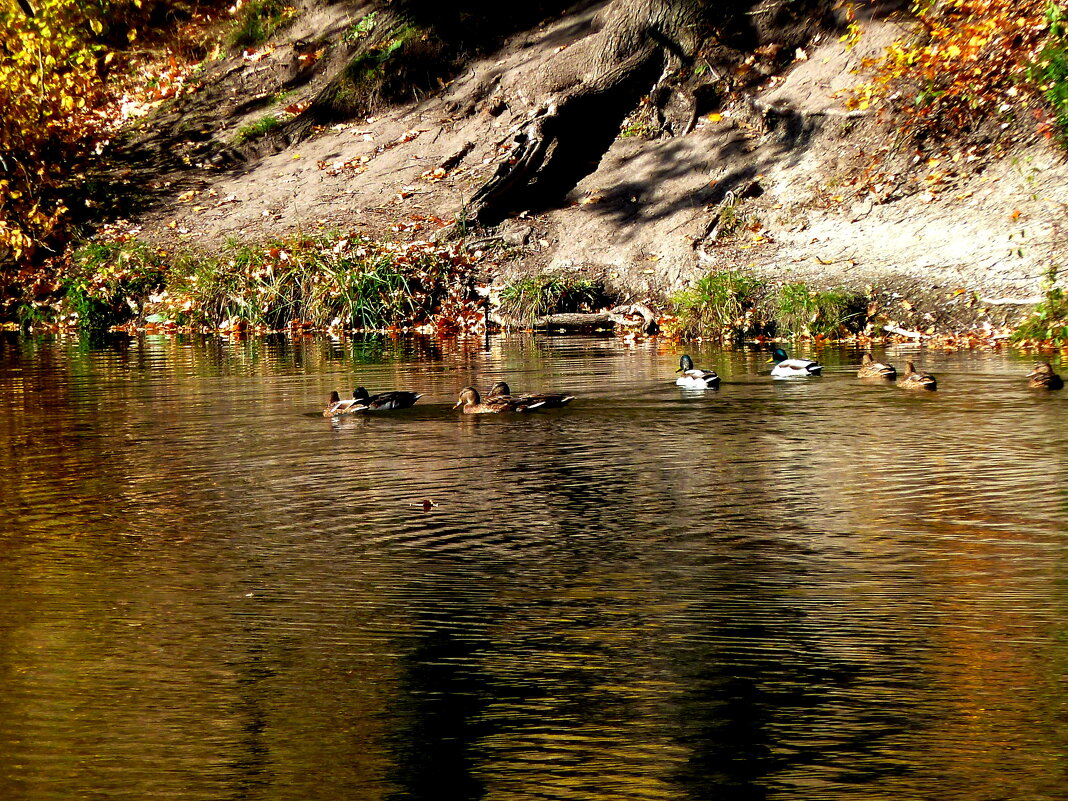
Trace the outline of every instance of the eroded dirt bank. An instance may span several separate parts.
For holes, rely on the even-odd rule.
[[[911,154],[893,150],[893,127],[869,114],[846,111],[840,94],[862,79],[861,64],[903,33],[892,13],[867,13],[859,41],[847,47],[829,22],[802,32],[798,20],[760,33],[789,43],[791,56],[773,65],[754,63],[763,73],[751,90],[715,103],[694,102],[688,123],[662,126],[655,136],[618,135],[592,168],[555,201],[516,205],[487,224],[475,225],[473,199],[516,150],[517,132],[545,108],[546,76],[557,76],[554,59],[589,42],[610,3],[588,3],[505,39],[499,48],[471,61],[436,91],[367,116],[302,131],[286,124],[254,142],[235,145],[239,132],[272,110],[302,109],[317,98],[348,55],[336,43],[374,8],[368,3],[325,5],[308,1],[294,25],[264,48],[216,63],[200,79],[202,87],[150,118],[126,152],[133,181],[147,165],[169,165],[145,185],[146,203],[128,212],[119,227],[166,246],[215,250],[230,240],[254,242],[297,231],[356,230],[388,238],[442,237],[446,223],[485,253],[485,277],[500,283],[528,271],[558,271],[601,279],[623,299],[662,308],[666,297],[712,269],[740,268],[773,284],[805,280],[814,287],[846,287],[870,296],[870,313],[880,324],[916,332],[1002,328],[1036,302],[1049,266],[1065,262],[1064,219],[1068,201],[1068,169],[1061,153],[1040,142],[1023,142],[1012,152],[977,160],[966,151],[942,164],[913,165],[880,182],[869,179],[872,155],[881,150],[907,167]]]

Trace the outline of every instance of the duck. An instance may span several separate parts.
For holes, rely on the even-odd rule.
[[[475,388],[468,386],[460,391],[458,400],[453,408],[461,407],[464,414],[500,413],[505,412],[526,412],[544,406],[544,401],[533,401],[520,397],[502,396],[488,397],[483,401],[479,393]]]
[[[1034,369],[1027,376],[1029,380],[1028,386],[1035,389],[1056,390],[1063,388],[1064,383],[1061,377],[1053,371],[1051,364],[1048,362],[1041,362],[1036,365]]]
[[[682,373],[675,383],[681,387],[700,389],[713,389],[718,388],[720,381],[718,374],[710,370],[696,369],[690,356],[683,354],[680,359],[680,366],[675,372]]]
[[[355,399],[342,399],[336,390],[331,393],[327,406],[323,412],[323,417],[334,417],[339,415],[348,413],[352,406],[356,403]]]
[[[779,378],[819,376],[823,368],[817,361],[798,358],[789,358],[785,350],[777,348],[772,351],[772,357],[767,361],[776,363],[771,372],[772,377]]]
[[[862,363],[857,373],[857,377],[861,379],[880,379],[892,381],[896,379],[896,370],[892,365],[875,361],[871,353],[865,353],[862,358]]]
[[[539,408],[562,408],[575,397],[561,393],[527,394],[513,396],[507,383],[503,381],[498,381],[492,387],[487,397],[487,401],[499,399],[513,399],[533,402],[541,401]]]
[[[927,373],[917,372],[912,361],[907,361],[905,373],[902,378],[898,383],[902,389],[913,390],[937,391],[937,383],[935,377]]]
[[[349,412],[368,411],[385,411],[410,408],[423,395],[409,391],[389,391],[373,395],[370,395],[364,387],[360,386],[353,393],[354,406],[350,407]]]

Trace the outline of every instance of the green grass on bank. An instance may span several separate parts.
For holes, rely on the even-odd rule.
[[[461,326],[478,313],[472,280],[472,261],[461,248],[421,242],[406,244],[382,243],[362,238],[296,237],[260,246],[230,244],[221,254],[169,253],[135,240],[89,243],[76,251],[62,280],[62,299],[50,307],[23,307],[20,316],[24,322],[51,322],[95,332],[127,324],[222,329],[241,327],[276,331],[296,324],[313,327],[375,330],[422,325]]]
[[[857,333],[866,326],[866,299],[854,293],[841,290],[816,290],[800,282],[785,284],[777,288],[738,271],[726,270],[706,274],[689,288],[674,295],[672,301],[677,319],[676,330],[684,338],[702,337],[736,341],[763,335],[789,338],[816,337],[832,339]]]

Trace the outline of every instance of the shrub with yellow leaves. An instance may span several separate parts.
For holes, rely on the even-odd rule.
[[[1038,95],[1047,88],[1036,84],[1033,68],[1043,49],[1056,34],[1056,27],[1051,25],[1050,9],[1059,5],[1048,0],[915,0],[911,6],[915,22],[911,35],[892,44],[881,59],[867,62],[874,70],[874,81],[856,91],[847,105],[862,109],[885,102],[895,109],[902,131],[933,144],[986,128],[995,140],[998,130],[1010,132],[1029,122],[1032,116],[1040,122],[1038,133],[1042,133],[1042,110],[1036,108]]]
[[[92,113],[102,98],[99,70],[113,56],[101,45],[92,43],[104,30],[99,7],[55,0],[37,0],[32,17],[13,3],[0,6],[0,41],[4,42],[0,73],[0,161],[0,266],[27,262],[39,248],[50,248],[61,238],[68,210],[66,198],[68,188],[79,179],[87,157],[91,152],[101,120]]]

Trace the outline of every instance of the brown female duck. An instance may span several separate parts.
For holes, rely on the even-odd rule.
[[[868,379],[895,380],[897,375],[896,370],[892,365],[875,361],[871,353],[865,353],[862,358],[862,363],[857,373],[857,377],[861,379]]]
[[[522,398],[504,397],[488,397],[483,401],[477,390],[470,386],[462,389],[457,402],[453,408],[458,408],[462,406],[464,414],[477,414],[511,412],[526,412],[544,406],[544,401],[533,401]]]
[[[927,373],[917,372],[912,361],[906,361],[906,370],[898,385],[903,389],[909,390],[934,391],[937,389],[937,383],[935,377]]]
[[[538,408],[559,408],[564,406],[572,400],[574,396],[558,393],[512,395],[509,386],[506,382],[500,381],[493,385],[486,400],[507,399],[533,402],[540,402]]]
[[[1047,390],[1058,390],[1062,388],[1064,384],[1062,379],[1053,369],[1049,362],[1041,362],[1036,365],[1033,371],[1028,374],[1028,385],[1030,388]]]

